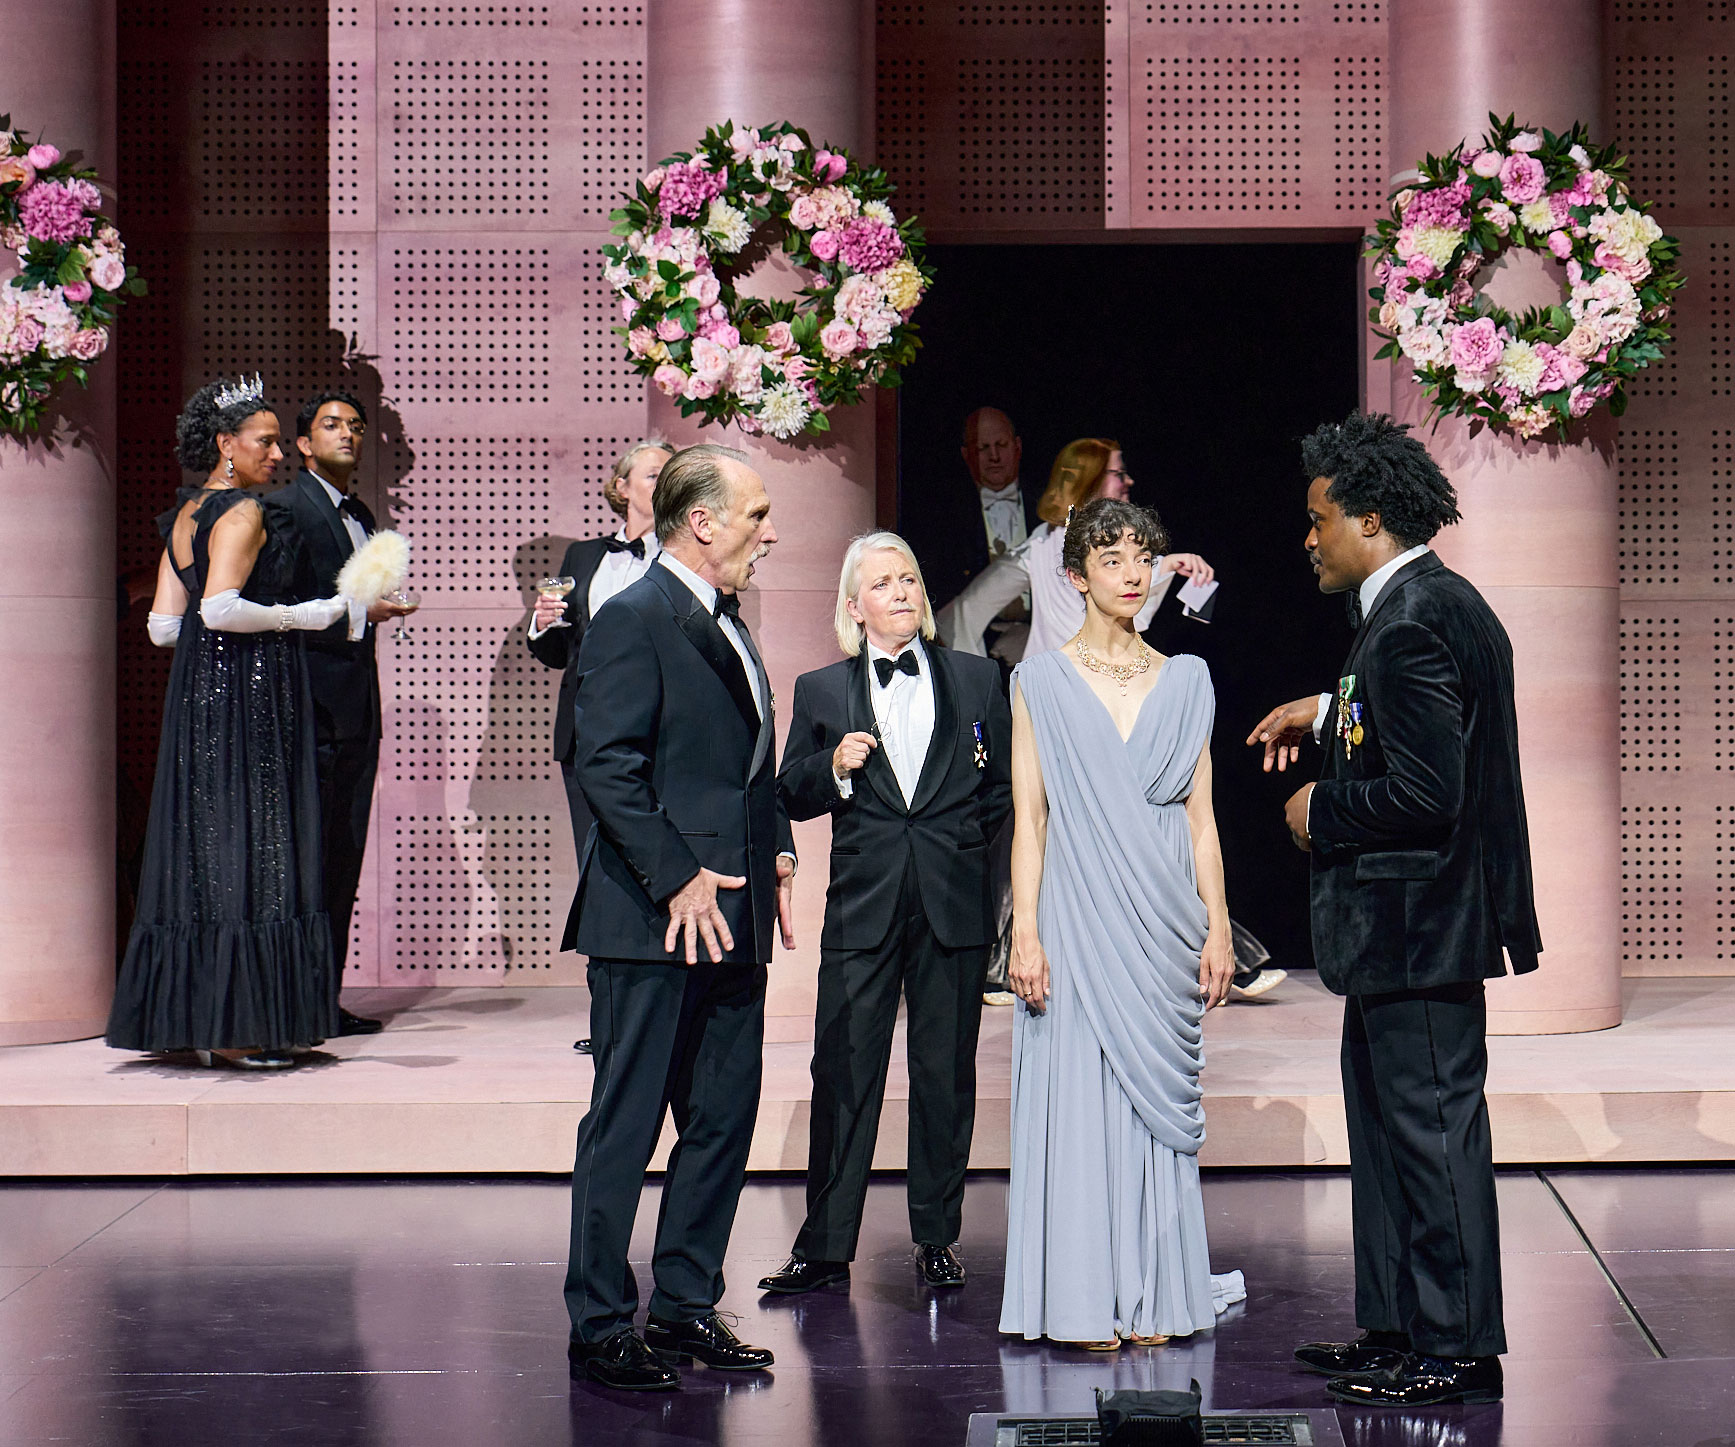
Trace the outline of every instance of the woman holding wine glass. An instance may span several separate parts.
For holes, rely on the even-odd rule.
[[[157,521],[165,543],[148,624],[153,643],[174,648],[135,915],[105,1038],[114,1047],[156,1053],[195,1050],[203,1063],[276,1070],[294,1063],[291,1051],[339,1033],[333,942],[323,893],[315,723],[303,638],[350,615],[349,601],[336,596],[294,603],[298,533],[291,514],[275,499],[257,500],[283,455],[278,422],[258,380],[210,383],[193,396],[177,423],[177,457],[203,484],[179,490],[177,507]]]
[[[573,706],[577,685],[577,661],[585,629],[598,608],[644,575],[659,550],[654,527],[652,500],[657,479],[673,450],[659,438],[635,441],[615,461],[602,496],[621,521],[614,533],[571,543],[557,573],[543,580],[527,637],[530,653],[546,666],[562,670],[553,738],[555,758],[559,761],[568,800],[576,849],[581,854],[591,820],[574,778],[572,766],[575,750]]]

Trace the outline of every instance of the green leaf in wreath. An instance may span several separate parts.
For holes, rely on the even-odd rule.
[[[817,411],[811,414],[808,423],[808,430],[819,433],[825,433],[831,430],[829,419],[825,413]]]

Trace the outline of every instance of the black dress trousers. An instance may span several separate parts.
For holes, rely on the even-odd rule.
[[[666,1321],[691,1321],[709,1312],[724,1291],[723,1265],[758,1111],[762,1065],[766,966],[701,962],[694,966],[591,958],[588,970],[594,1066],[591,1106],[578,1128],[569,1265],[564,1291],[574,1339],[593,1344],[632,1324],[640,1297],[627,1252],[645,1175],[669,1109],[680,1135],[667,1164],[654,1249],[651,1315]]]
[[[350,941],[350,928],[367,846],[370,815],[381,743],[378,721],[368,733],[353,737],[321,738],[316,751],[320,794],[324,894],[331,927],[334,961],[333,986],[340,989]]]
[[[794,1255],[812,1261],[846,1261],[854,1259],[885,1089],[900,994],[907,1000],[907,1053],[910,1084],[907,1189],[912,1240],[946,1246],[960,1235],[964,1186],[975,1117],[975,1066],[987,945],[948,950],[938,942],[922,908],[911,857],[907,857],[894,924],[887,938],[873,950],[822,950],[818,982],[807,1188],[808,1215],[794,1245]]]
[[[1405,1332],[1418,1352],[1451,1358],[1505,1353],[1498,1221],[1489,1119],[1484,1092],[1487,1067],[1484,988],[1479,981],[1420,990],[1347,996],[1342,1044],[1342,1071],[1350,1151],[1356,1271],[1356,1321],[1364,1330]]]

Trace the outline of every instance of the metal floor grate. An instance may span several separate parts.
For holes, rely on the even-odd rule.
[[[1206,1415],[1202,1418],[1206,1444],[1275,1444],[1279,1447],[1310,1447],[1316,1442],[1306,1415],[1286,1414]],[[994,1447],[1096,1447],[1100,1441],[1099,1424],[1095,1418],[1001,1419],[994,1435]]]

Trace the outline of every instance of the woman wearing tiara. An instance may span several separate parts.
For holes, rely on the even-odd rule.
[[[1061,563],[1085,605],[1084,625],[1063,647],[1025,658],[1013,675],[1013,989],[1018,996],[1012,1080],[1012,1162],[1002,1332],[1102,1350],[1210,1329],[1221,1306],[1244,1295],[1239,1274],[1211,1276],[1196,1152],[1205,1135],[1200,1078],[1203,1012],[1226,999],[1234,969],[1221,859],[1211,800],[1210,736],[1215,700],[1203,660],[1185,654],[1165,659],[1146,646],[1135,627],[1167,536],[1155,514],[1119,499],[1101,498],[1077,510],[1065,526]]]
[[[311,702],[299,631],[325,628],[351,611],[342,597],[292,604],[294,523],[249,494],[268,483],[282,454],[278,421],[258,380],[209,384],[194,395],[177,422],[177,456],[185,469],[205,476],[201,487],[180,489],[177,507],[158,520],[165,544],[147,628],[154,643],[174,649],[135,916],[105,1037],[113,1047],[157,1053],[195,1050],[202,1062],[271,1070],[293,1064],[291,1050],[337,1033],[332,945],[321,893],[319,799]]]

